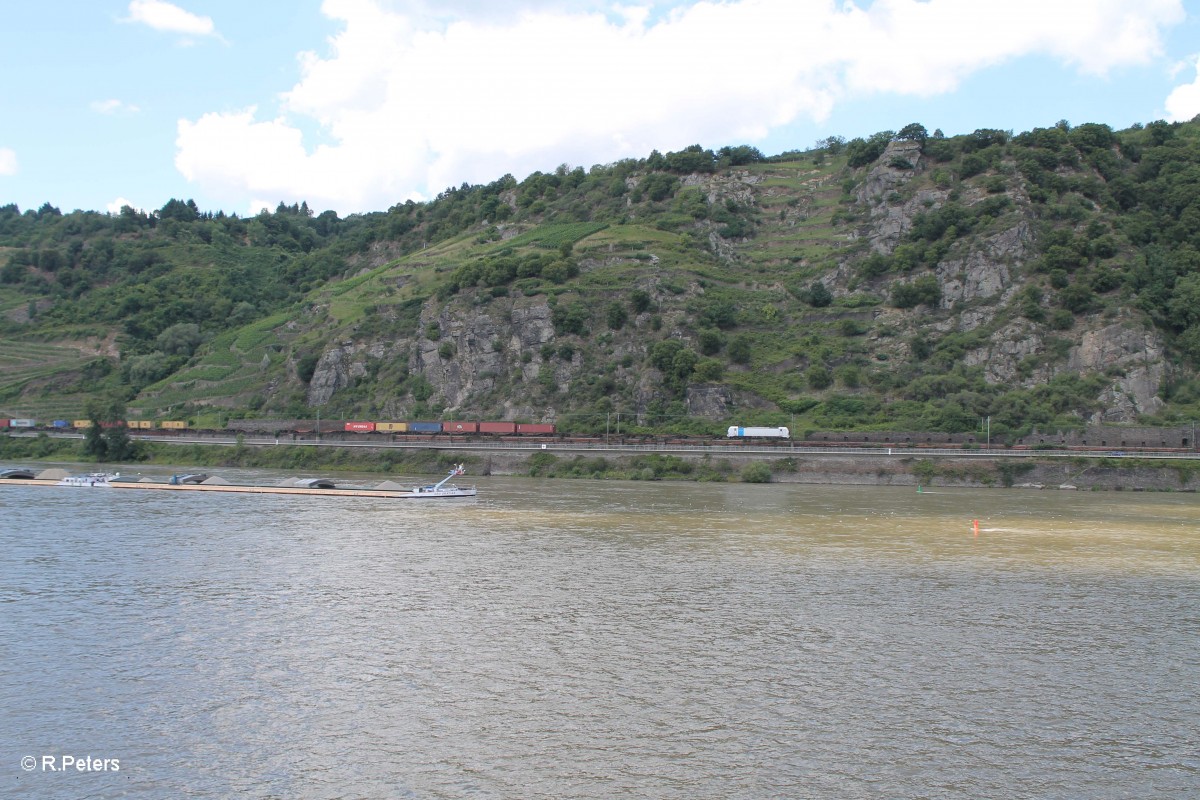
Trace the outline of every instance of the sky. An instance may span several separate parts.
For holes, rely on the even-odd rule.
[[[254,0],[9,0],[0,20],[0,143],[0,204],[117,213],[123,205],[152,212],[171,199],[193,199],[202,210],[250,215],[283,202],[346,214],[380,211],[407,200],[429,200],[448,187],[552,171],[562,164],[585,167],[685,148],[751,144],[767,155],[811,148],[826,136],[863,137],[916,122],[953,136],[986,127],[1022,131],[1066,121],[1105,123],[1117,129],[1161,119],[1184,122],[1200,114],[1200,0],[626,0]]]

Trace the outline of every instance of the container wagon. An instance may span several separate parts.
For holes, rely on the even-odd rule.
[[[727,434],[727,438],[790,438],[790,430],[786,427],[751,427],[729,426]]]
[[[527,435],[551,435],[555,433],[555,425],[551,424],[540,424],[518,423],[516,426],[516,433]]]
[[[472,434],[478,432],[479,424],[476,422],[447,421],[442,423],[442,432],[449,433],[455,433]]]
[[[479,422],[478,433],[510,435],[516,433],[516,423],[512,422]]]

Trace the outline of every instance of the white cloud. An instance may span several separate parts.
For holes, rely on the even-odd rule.
[[[111,214],[119,214],[122,208],[127,206],[134,209],[138,209],[138,207],[131,201],[123,197],[118,197],[111,202],[106,204],[106,210]]]
[[[18,170],[18,163],[15,151],[10,148],[0,147],[0,176],[9,176],[17,174]]]
[[[201,36],[217,36],[212,18],[196,15],[164,0],[131,0],[128,9],[130,21],[141,23],[159,31]]]
[[[101,101],[95,101],[90,104],[91,110],[97,113],[108,115],[114,115],[120,113],[137,113],[141,110],[135,105],[126,103],[116,99],[108,99]]]
[[[1177,122],[1189,121],[1200,114],[1200,56],[1196,56],[1193,61],[1196,74],[1192,82],[1178,86],[1170,93],[1166,100],[1165,105],[1168,121]]]
[[[951,92],[973,72],[1027,55],[1048,56],[1090,76],[1149,60],[1162,52],[1160,30],[1183,20],[1181,0],[1093,0],[1082,16],[1076,0],[1017,0],[982,5],[974,0],[877,0],[867,8],[839,0],[738,0],[687,3],[665,13],[653,13],[652,5],[551,4],[538,0],[505,15],[472,15],[473,0],[460,0],[434,16],[428,2],[409,2],[407,15],[375,0],[325,0],[321,11],[343,25],[324,54],[301,53],[302,78],[283,97],[283,117],[260,121],[254,109],[212,113],[179,123],[177,166],[185,177],[228,199],[265,196],[348,212],[381,209],[412,196],[428,196],[452,184],[493,180],[508,171],[520,176],[564,162],[588,165],[701,143],[709,145],[758,141],[775,128],[804,117],[823,121],[839,101],[879,93],[922,96]],[[318,122],[327,144],[305,148],[299,120]]]

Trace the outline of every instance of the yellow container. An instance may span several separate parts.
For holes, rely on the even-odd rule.
[[[82,429],[90,428],[92,424],[91,420],[84,419],[82,420],[74,420],[72,423],[73,428]]]
[[[168,429],[179,430],[188,428],[188,423],[185,421],[163,421],[160,427],[163,429]]]
[[[376,432],[407,432],[407,422],[376,422]]]

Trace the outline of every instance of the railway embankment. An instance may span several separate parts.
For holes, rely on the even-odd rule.
[[[1159,457],[1118,453],[1088,455],[1066,452],[879,449],[842,452],[811,448],[701,447],[584,447],[555,444],[502,447],[469,444],[364,446],[338,442],[295,441],[247,438],[243,441],[200,439],[144,442],[146,462],[207,467],[279,468],[303,472],[357,471],[407,475],[440,472],[447,463],[466,463],[469,475],[526,476],[554,478],[673,480],[840,485],[985,488],[1038,488],[1050,490],[1194,492],[1200,490],[1200,455],[1178,454]],[[23,438],[5,436],[0,451],[3,461],[17,463],[29,459],[78,460],[79,444],[67,438]]]
[[[682,452],[625,454],[609,450],[588,452],[547,450],[537,453],[463,450],[455,452],[482,474],[575,478],[631,478],[639,481],[668,479],[769,482],[822,485],[935,486],[970,488],[1031,488],[1053,490],[1194,492],[1200,490],[1200,459],[1165,459],[1035,455],[1013,456],[907,454],[902,451],[846,454],[821,453],[817,455],[751,452],[693,453]]]

